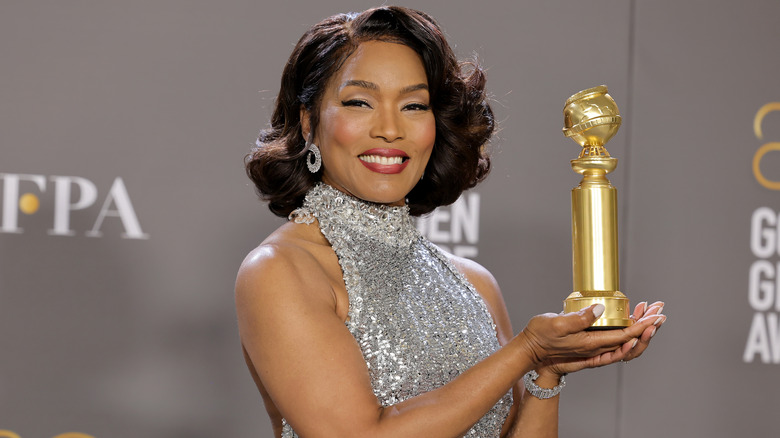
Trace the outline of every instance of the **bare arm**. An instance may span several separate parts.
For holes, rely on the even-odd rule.
[[[384,409],[373,394],[367,369],[358,345],[337,314],[334,292],[318,261],[305,250],[269,245],[261,248],[246,260],[239,273],[236,288],[236,301],[242,342],[274,404],[300,435],[308,437],[349,437],[353,436],[392,437],[450,437],[462,435],[491,408],[504,393],[515,385],[522,375],[549,357],[570,356],[592,356],[613,350],[640,334],[647,322],[638,323],[632,330],[594,335],[581,331],[596,319],[588,309],[576,315],[535,317],[527,329],[505,342],[501,349],[444,386]]]

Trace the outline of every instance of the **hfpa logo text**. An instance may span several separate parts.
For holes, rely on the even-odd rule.
[[[2,216],[0,220],[0,233],[23,233],[24,231],[19,222],[19,212],[29,216],[38,212],[41,202],[41,195],[53,191],[52,212],[52,228],[48,229],[47,234],[55,236],[76,236],[76,231],[71,228],[71,216],[72,212],[89,208],[97,203],[99,191],[95,183],[86,178],[75,176],[49,176],[33,174],[0,173],[0,181],[3,185],[2,196]],[[83,233],[89,237],[101,237],[103,234],[101,230],[107,217],[115,217],[120,220],[124,231],[120,237],[130,239],[148,239],[149,235],[143,232],[126,187],[121,177],[116,177],[107,192],[91,228]],[[74,192],[78,192],[74,201]]]

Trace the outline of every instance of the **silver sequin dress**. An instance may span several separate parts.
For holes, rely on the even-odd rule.
[[[291,219],[301,223],[311,223],[317,218],[322,233],[331,244],[339,260],[349,299],[347,327],[358,343],[369,371],[374,393],[382,406],[389,406],[442,386],[498,349],[499,345],[493,321],[485,304],[474,288],[439,249],[422,236],[414,226],[408,212],[408,207],[391,207],[363,202],[322,183],[307,192],[303,207],[291,213]],[[498,437],[512,403],[511,390],[467,432],[465,436],[483,438]],[[298,436],[284,419],[282,438],[292,438]]]

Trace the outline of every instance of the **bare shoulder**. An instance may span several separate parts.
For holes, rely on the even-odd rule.
[[[297,265],[304,264],[311,262],[313,257],[310,248],[313,242],[297,230],[291,227],[286,223],[276,230],[257,247],[250,252],[243,261],[239,270],[239,278],[248,276],[252,277],[261,273],[274,272],[275,269],[296,269]]]
[[[294,299],[296,294],[305,294],[307,298],[325,292],[329,283],[324,260],[330,247],[317,231],[316,226],[285,223],[245,257],[239,269],[236,281],[236,302],[238,306],[256,303],[261,300],[267,303],[275,298],[287,300]]]

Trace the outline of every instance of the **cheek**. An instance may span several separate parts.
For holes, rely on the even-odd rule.
[[[364,135],[363,125],[352,117],[340,114],[337,110],[330,114],[324,114],[324,118],[320,135],[320,140],[326,148],[331,146],[338,147],[347,147],[351,146],[360,140],[362,135]]]
[[[436,126],[435,119],[431,118],[430,122],[425,124],[419,132],[418,144],[425,146],[424,152],[429,155],[433,148],[435,142],[436,134]]]

